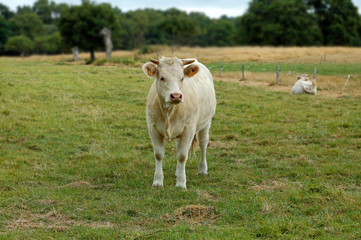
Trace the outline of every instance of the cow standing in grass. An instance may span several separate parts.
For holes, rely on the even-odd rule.
[[[149,134],[151,138],[153,146],[156,166],[154,177],[153,186],[163,186],[163,178],[162,162],[165,152],[164,139],[171,140],[176,139],[177,149],[176,187],[186,188],[186,180],[185,167],[189,151],[197,133],[201,153],[198,174],[207,174],[206,150],[209,138],[209,130],[211,126],[211,121],[216,109],[216,99],[212,75],[205,66],[194,59],[181,60],[175,57],[173,58],[163,57],[159,60],[151,59],[151,61],[143,65],[143,72],[150,78],[156,78],[149,92],[147,100],[146,115]]]
[[[317,90],[316,81],[315,79],[311,81],[309,78],[310,77],[306,74],[302,74],[302,75],[297,76],[297,80],[298,80],[295,84],[292,89],[292,94],[308,94],[317,95]]]

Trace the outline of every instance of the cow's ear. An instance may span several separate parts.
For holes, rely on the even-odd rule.
[[[150,62],[148,62],[143,65],[142,69],[146,76],[148,76],[150,78],[155,78],[157,73],[157,66],[154,64]]]
[[[199,67],[196,65],[192,64],[192,65],[187,66],[189,67],[184,68],[184,75],[186,75],[188,77],[192,77],[199,71]]]

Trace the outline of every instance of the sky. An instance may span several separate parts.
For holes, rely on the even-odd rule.
[[[105,2],[110,3],[113,7],[117,6],[119,8],[124,12],[131,10],[149,8],[165,10],[174,7],[178,8],[187,12],[203,12],[207,15],[212,18],[218,18],[223,15],[231,17],[241,16],[247,9],[249,0],[175,0],[177,1],[171,0],[101,0],[95,0],[96,3],[100,3]],[[16,11],[17,6],[29,5],[32,6],[36,0],[0,0],[0,4],[1,3],[9,7],[12,11]],[[79,5],[81,2],[81,0],[52,0],[58,3],[66,3],[70,5]],[[353,3],[359,8],[359,12],[361,15],[361,0],[353,0]]]

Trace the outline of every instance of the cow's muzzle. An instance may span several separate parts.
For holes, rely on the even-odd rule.
[[[170,99],[171,103],[177,104],[182,102],[182,94],[180,93],[174,93],[170,94]]]

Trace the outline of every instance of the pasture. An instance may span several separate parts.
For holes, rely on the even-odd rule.
[[[208,58],[199,51],[196,56],[208,66],[215,65],[221,58],[230,65],[243,63],[256,64],[260,71],[248,69],[246,81],[239,81],[239,72],[226,68],[223,76],[217,76],[217,69],[213,72],[218,103],[210,134],[210,143],[207,155],[209,172],[207,176],[197,176],[199,150],[187,164],[187,190],[175,188],[176,157],[173,143],[167,143],[164,161],[164,188],[153,188],[154,161],[152,146],[148,136],[145,115],[146,96],[152,83],[139,68],[149,55],[136,55],[132,52],[122,52],[111,61],[103,61],[99,64],[86,65],[69,61],[69,56],[17,58],[0,58],[0,239],[226,239],[361,239],[361,106],[360,101],[361,83],[361,66],[356,57],[339,63],[331,53],[347,55],[360,50],[349,49],[334,51],[328,48],[326,64],[336,72],[331,76],[325,73],[319,75],[321,90],[317,96],[293,96],[289,92],[300,65],[286,56],[273,55],[268,51],[305,52],[305,56],[297,55],[295,59],[310,59],[314,55],[314,61],[301,62],[312,69],[320,55],[311,49],[263,49],[269,59],[251,60],[257,48],[242,49],[252,53],[245,59],[225,59],[229,53],[212,58]],[[287,64],[288,69],[282,72],[280,86],[272,84],[275,73],[261,65],[281,63]],[[353,77],[343,93],[338,93],[345,80],[345,67],[351,67]],[[209,48],[208,52],[211,56],[217,49]],[[124,58],[131,59],[124,65]]]

